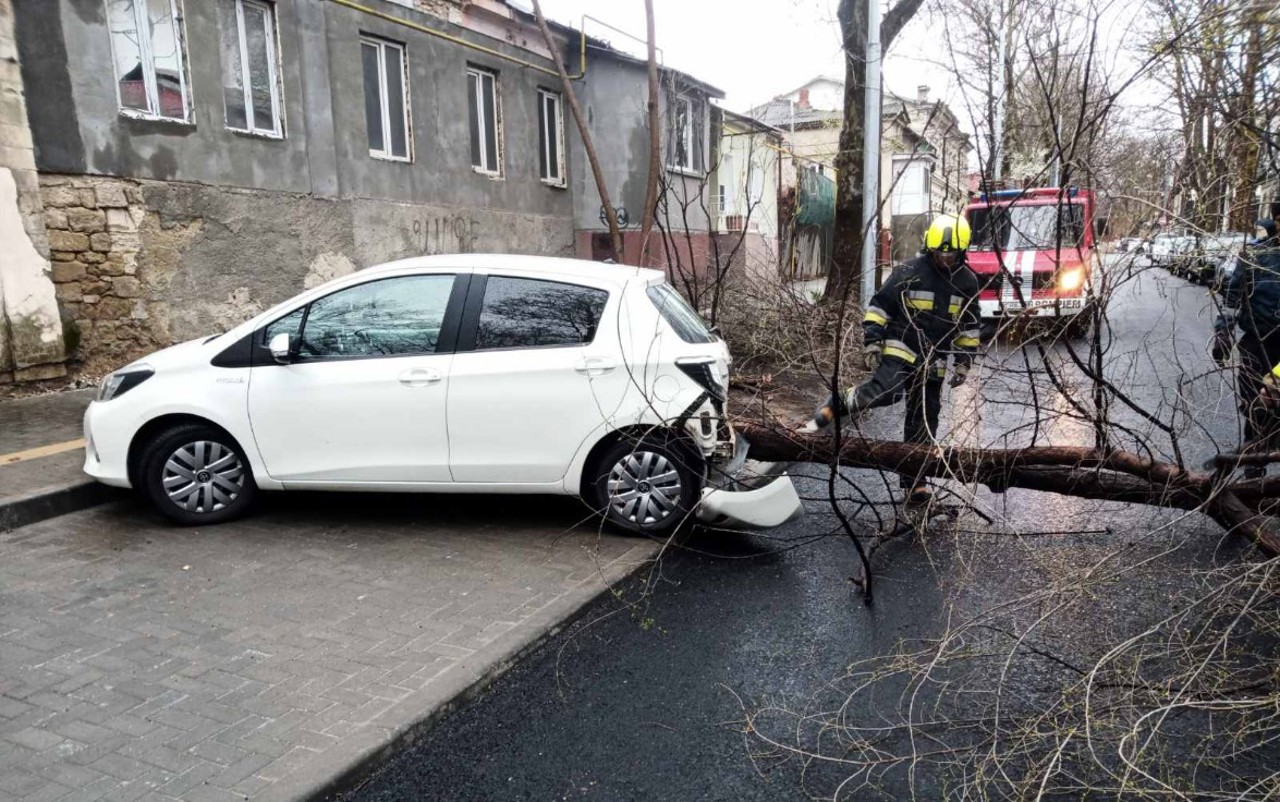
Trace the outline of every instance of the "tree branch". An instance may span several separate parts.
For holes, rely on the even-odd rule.
[[[895,38],[923,5],[924,0],[899,0],[886,14],[882,21],[880,33],[882,52],[887,52]]]

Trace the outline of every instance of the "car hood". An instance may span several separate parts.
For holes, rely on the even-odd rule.
[[[139,359],[126,366],[128,368],[143,364],[148,365],[154,369],[181,367],[189,365],[204,358],[204,345],[210,341],[210,337],[205,336],[168,347]]]

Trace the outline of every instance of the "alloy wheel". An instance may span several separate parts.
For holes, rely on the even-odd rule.
[[[235,451],[215,441],[199,440],[182,446],[173,451],[165,462],[161,478],[164,490],[171,502],[185,511],[197,513],[209,513],[224,509],[235,501],[243,492],[246,473],[245,465]]]
[[[661,522],[678,510],[683,489],[680,473],[667,457],[659,453],[641,450],[629,453],[615,463],[610,472],[607,485],[610,513],[617,518],[642,526]]]

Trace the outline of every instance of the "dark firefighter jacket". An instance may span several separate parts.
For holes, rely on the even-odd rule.
[[[944,358],[947,353],[955,353],[957,366],[968,366],[979,345],[979,283],[975,274],[963,263],[950,271],[934,267],[927,255],[921,254],[895,268],[887,281],[875,294],[866,311],[863,323],[865,343],[882,343],[884,357],[897,357],[913,365]]]
[[[1263,223],[1267,230],[1268,236],[1249,245],[1240,256],[1238,264],[1227,285],[1224,304],[1230,309],[1238,310],[1237,323],[1246,332],[1263,339],[1280,328],[1280,241],[1274,223],[1268,220]],[[1222,315],[1214,325],[1219,329],[1230,329],[1230,315]]]

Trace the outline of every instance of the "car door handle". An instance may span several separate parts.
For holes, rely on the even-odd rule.
[[[435,370],[419,368],[415,368],[404,371],[399,375],[398,379],[401,384],[407,387],[423,387],[433,385],[439,383],[442,378],[441,374]]]
[[[574,366],[574,370],[579,373],[589,376],[595,376],[607,374],[617,368],[617,362],[611,358],[603,357],[588,357],[582,359]]]

